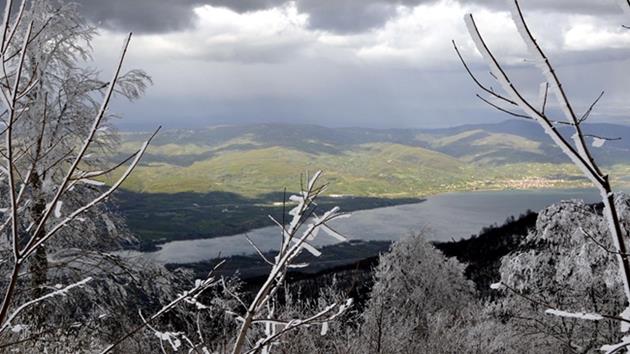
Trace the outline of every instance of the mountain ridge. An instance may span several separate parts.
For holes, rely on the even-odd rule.
[[[299,185],[299,175],[306,171],[324,170],[331,183],[331,193],[389,197],[404,196],[420,196],[448,191],[556,186],[572,186],[582,176],[536,124],[527,121],[509,120],[500,123],[467,125],[440,129],[403,129],[333,128],[311,125],[269,123],[212,127],[208,129],[163,131],[155,138],[142,163],[124,186],[134,192],[158,192],[163,193],[224,191],[253,196]],[[603,123],[584,125],[583,129],[592,135],[621,137],[621,140],[607,141],[603,148],[594,149],[595,158],[603,166],[624,171],[630,160],[630,127]],[[135,151],[146,134],[124,133],[118,159]],[[570,138],[570,127],[559,127],[565,137]]]

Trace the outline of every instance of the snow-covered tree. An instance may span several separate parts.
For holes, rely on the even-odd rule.
[[[122,53],[110,81],[99,81],[95,71],[84,68],[84,60],[90,56],[89,43],[94,31],[78,14],[76,5],[44,0],[20,1],[7,1],[0,29],[0,58],[2,69],[0,77],[0,137],[4,142],[0,148],[2,163],[0,170],[0,223],[3,278],[1,282],[3,297],[0,307],[0,334],[10,330],[20,333],[19,319],[32,307],[87,285],[93,279],[74,280],[68,285],[51,286],[47,283],[49,255],[45,248],[55,244],[59,246],[95,244],[96,236],[117,234],[114,232],[79,232],[111,229],[114,225],[103,209],[98,213],[90,214],[116,190],[137,164],[149,142],[120,165],[105,167],[102,152],[116,142],[107,123],[111,115],[108,110],[110,100],[117,93],[132,99],[140,95],[149,81],[142,71],[133,71],[125,75],[120,74],[131,35],[124,43]],[[106,187],[94,179],[130,161],[126,170],[112,186]]]
[[[418,352],[422,347],[421,339],[428,333],[432,323],[430,316],[440,312],[447,316],[462,312],[473,299],[474,285],[464,277],[464,267],[455,260],[444,257],[419,235],[400,240],[385,256],[381,257],[375,276],[376,280],[365,314],[365,342],[369,344],[369,352],[382,353],[407,352]]]
[[[504,294],[493,307],[496,315],[520,329],[520,333],[544,336],[547,348],[554,348],[557,352],[582,353],[598,351],[605,344],[621,340],[621,334],[617,329],[618,319],[616,315],[624,309],[623,290],[618,274],[614,248],[609,236],[607,222],[598,207],[586,205],[580,201],[567,201],[552,205],[539,213],[536,227],[523,242],[518,251],[502,260],[500,281],[493,286]],[[627,195],[619,195],[616,200],[623,228],[629,228],[630,214]],[[597,314],[595,319],[588,314]]]
[[[25,182],[24,198],[31,201],[27,207],[29,223],[38,223],[46,210],[47,204],[56,191],[53,187],[64,179],[64,171],[78,145],[89,134],[94,118],[99,113],[100,101],[109,84],[99,79],[95,70],[86,68],[86,59],[90,58],[90,42],[96,31],[78,13],[77,4],[65,4],[60,2],[39,0],[27,2],[21,23],[31,24],[36,33],[32,35],[26,48],[21,70],[21,80],[31,85],[18,102],[24,109],[12,125],[14,146],[24,156],[15,164],[17,169],[30,170],[29,178]],[[53,246],[74,247],[98,244],[102,250],[104,245],[115,244],[116,236],[127,236],[118,231],[113,221],[115,215],[105,212],[105,206],[95,206],[89,218],[72,228],[58,231],[64,235],[47,244],[39,246],[30,260],[32,287],[36,297],[42,295],[41,287],[45,284],[47,275],[47,247]],[[105,112],[88,152],[81,162],[80,170],[104,168],[108,150],[115,146],[116,138],[115,131],[109,124],[110,113]],[[98,191],[94,187],[94,182],[74,185],[75,193],[68,193],[55,204],[54,218],[60,218],[97,196]],[[130,99],[138,98],[150,81],[145,72],[134,70],[117,78],[116,92]],[[28,28],[18,24],[15,41],[10,42],[11,49],[17,52]],[[44,233],[47,225],[43,223],[41,229]],[[31,171],[28,166],[34,166]]]

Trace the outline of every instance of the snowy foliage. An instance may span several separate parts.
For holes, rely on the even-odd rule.
[[[623,291],[618,274],[618,267],[608,232],[608,224],[598,209],[578,201],[566,201],[551,206],[540,212],[535,229],[527,237],[517,252],[504,258],[501,267],[501,282],[504,286],[499,291],[504,295],[495,306],[497,316],[508,318],[513,325],[525,332],[547,337],[545,346],[559,350],[576,350],[582,352],[597,350],[604,344],[617,342],[621,335],[617,330],[619,321],[611,319],[602,319],[602,315],[616,317],[624,310]],[[624,227],[630,220],[629,199],[621,194],[616,201]],[[545,312],[556,316],[540,317]]]
[[[0,208],[4,211],[0,217],[0,231],[3,235],[0,245],[0,256],[9,262],[1,264],[3,300],[0,309],[0,332],[11,326],[14,314],[21,316],[33,308],[30,328],[36,329],[59,317],[50,317],[44,307],[54,295],[62,291],[49,283],[57,271],[50,272],[50,256],[71,246],[85,254],[93,247],[114,248],[117,241],[128,239],[123,226],[116,227],[112,220],[119,220],[101,204],[113,193],[139,161],[145,150],[138,151],[121,179],[105,190],[83,183],[83,179],[101,176],[112,169],[103,170],[105,153],[116,141],[106,128],[110,116],[108,109],[109,101],[116,93],[134,100],[143,92],[150,79],[142,71],[133,71],[126,75],[120,73],[129,39],[125,43],[111,81],[100,81],[94,70],[86,69],[84,61],[90,57],[90,41],[95,31],[79,15],[77,5],[46,0],[4,1],[6,6],[1,26],[0,57],[2,68],[0,102],[3,112],[0,116],[2,123],[0,153],[3,167],[0,178]],[[79,283],[84,276],[67,282],[56,279],[56,283]],[[72,323],[71,328],[81,327],[81,323]],[[57,326],[56,331],[66,330]],[[76,251],[75,259],[81,258]],[[22,330],[13,333],[26,333]]]
[[[512,340],[509,326],[504,326],[484,314],[481,305],[475,297],[474,285],[464,277],[464,266],[453,259],[447,259],[420,235],[415,235],[404,239],[396,243],[388,254],[382,256],[376,272],[376,282],[366,309],[364,313],[360,336],[361,350],[356,352],[383,353],[428,353],[432,352],[449,353],[477,353],[479,348],[484,348],[484,353],[502,353],[519,352]]]

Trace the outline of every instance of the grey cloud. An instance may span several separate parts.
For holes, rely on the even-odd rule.
[[[381,26],[395,13],[395,8],[400,5],[411,6],[435,2],[435,0],[297,0],[298,10],[310,14],[310,26],[319,29],[331,30],[337,32],[360,32]],[[570,0],[527,0],[521,2],[521,6],[528,11],[532,10],[590,14],[613,13],[621,11],[615,6],[614,1]],[[468,4],[475,4],[495,9],[508,9],[507,2],[503,0],[457,0],[461,3]]]
[[[296,5],[301,12],[309,14],[309,24],[312,28],[328,30],[340,33],[351,33],[360,32],[381,26],[394,15],[396,7],[401,5],[408,6],[414,6],[422,4],[435,2],[438,0],[297,0]],[[596,13],[610,13],[619,12],[613,0],[607,1],[577,0],[526,0],[521,2],[521,6],[526,10],[533,10],[589,14]],[[252,0],[210,0],[211,3],[225,6],[237,11],[252,11],[260,8],[260,2],[255,2],[256,6],[252,6]],[[508,9],[507,2],[503,0],[457,0],[465,4],[476,4],[496,9]],[[276,1],[270,0],[265,2],[267,6],[273,6],[286,2],[281,0]]]
[[[571,13],[590,14],[617,13],[621,11],[616,5],[614,0],[595,1],[589,0],[526,0],[518,2],[524,11],[536,10]],[[473,3],[489,7],[495,9],[508,9],[508,2],[505,0],[457,0],[461,3]]]
[[[87,18],[105,28],[122,31],[151,32],[167,32],[190,27],[194,24],[193,7],[206,4],[226,7],[238,12],[253,11],[278,6],[289,0],[105,0],[75,0],[82,5],[82,10]],[[296,5],[300,11],[310,15],[310,27],[341,33],[356,33],[379,27],[394,15],[396,6],[401,5],[410,6],[437,1],[435,0],[297,0]],[[524,9],[578,13],[612,13],[618,10],[613,1],[571,0],[526,0],[521,2]],[[463,3],[472,3],[496,9],[507,9],[506,0],[457,0]]]
[[[91,22],[101,27],[124,32],[130,31],[139,32],[166,32],[181,29],[192,25],[194,17],[193,8],[204,3],[204,0],[50,0],[54,3],[78,3],[81,12]],[[0,8],[4,9],[7,0],[0,0]],[[19,1],[13,1],[14,9],[18,7]]]
[[[365,0],[361,1],[353,0],[299,0],[297,3],[298,9],[302,12],[309,14],[309,25],[313,28],[328,30],[345,33],[350,32],[359,32],[380,26],[386,22],[386,20],[395,14],[395,7],[400,1],[393,1]]]
[[[217,6],[226,7],[238,12],[254,11],[275,6],[284,2],[277,0],[240,0],[236,1],[226,0],[73,0],[81,5],[81,11],[91,21],[103,27],[113,30],[155,33],[162,33],[193,27],[195,16],[193,11],[195,7],[207,4]]]
[[[76,1],[81,5],[81,10],[88,19],[98,25],[109,29],[139,32],[166,32],[185,28],[191,25],[194,18],[193,8],[204,2],[197,0],[131,0],[80,0]]]

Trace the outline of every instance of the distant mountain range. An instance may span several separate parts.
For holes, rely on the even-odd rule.
[[[306,170],[323,169],[331,183],[331,193],[392,197],[403,196],[415,196],[446,191],[486,188],[512,188],[580,184],[580,175],[538,125],[525,120],[509,120],[495,124],[474,124],[442,129],[398,129],[330,128],[312,125],[270,124],[219,126],[193,130],[175,130],[161,132],[153,142],[143,163],[126,184],[128,189],[138,192],[163,192],[167,193],[225,191],[251,196],[299,186],[299,176]],[[587,124],[582,127],[587,134],[622,139],[608,142],[601,148],[594,148],[596,159],[603,165],[623,172],[630,163],[630,127],[611,124]],[[135,150],[146,135],[141,133],[123,133],[121,156]],[[568,139],[572,133],[569,126],[558,126]]]

